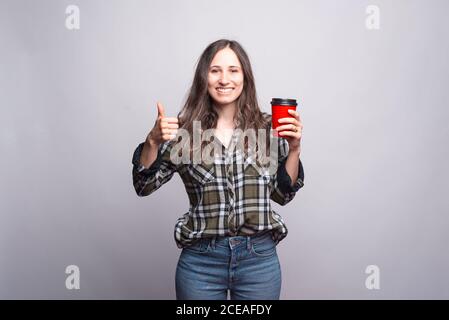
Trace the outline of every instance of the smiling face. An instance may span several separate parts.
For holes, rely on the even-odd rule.
[[[208,75],[208,91],[217,106],[221,107],[235,103],[243,89],[244,77],[242,68],[239,59],[232,49],[226,47],[216,53],[210,65]]]

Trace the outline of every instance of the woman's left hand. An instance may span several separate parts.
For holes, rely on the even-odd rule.
[[[300,151],[300,144],[302,133],[303,126],[300,117],[299,113],[295,110],[289,109],[288,112],[294,117],[292,118],[288,117],[279,119],[279,123],[283,124],[276,128],[280,137],[282,137],[286,139],[289,145],[289,152],[294,151]]]

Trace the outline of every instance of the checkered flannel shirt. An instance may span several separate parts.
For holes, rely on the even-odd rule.
[[[214,163],[210,164],[203,162],[196,164],[194,162],[175,164],[170,160],[170,152],[173,146],[173,140],[167,141],[159,146],[156,159],[148,169],[140,164],[140,157],[144,143],[140,143],[134,152],[132,160],[133,167],[132,172],[134,188],[138,196],[148,196],[170,180],[176,171],[180,175],[188,195],[190,204],[189,209],[175,224],[174,237],[179,249],[190,245],[200,238],[222,236],[254,235],[261,232],[272,231],[272,237],[276,244],[287,235],[287,228],[281,216],[271,208],[270,199],[283,206],[290,202],[294,198],[296,193],[304,184],[304,173],[302,164],[299,159],[298,177],[293,185],[284,165],[288,155],[288,141],[284,138],[271,136],[272,142],[278,143],[278,166],[273,175],[262,170],[257,170],[252,161],[248,159],[238,162],[237,159],[243,159],[240,151],[226,147],[220,143],[222,150],[220,157],[216,157]],[[235,133],[232,138],[235,143]]]

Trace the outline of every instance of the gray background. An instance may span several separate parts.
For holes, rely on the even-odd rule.
[[[278,247],[283,273],[282,299],[386,299],[449,298],[448,170],[449,34],[449,1],[251,1],[4,1],[0,1],[0,196],[0,298],[59,298],[63,299],[98,298],[174,299],[174,273],[180,252],[173,239],[174,221],[188,209],[188,199],[178,175],[151,196],[139,198],[132,187],[131,154],[155,123],[157,100],[164,102],[169,116],[175,116],[181,107],[192,80],[196,60],[209,43],[223,37],[239,40],[251,57],[262,109],[269,112],[271,96],[298,97],[304,126],[301,158],[305,168],[305,186],[286,207],[272,204],[289,226],[289,235]],[[71,31],[65,27],[65,8],[72,3],[80,6],[81,30]],[[81,290],[65,289],[65,268],[73,263],[80,268]],[[366,6],[372,4],[380,6],[381,29],[376,31],[365,28]],[[380,267],[380,291],[365,288],[365,267],[372,264]]]

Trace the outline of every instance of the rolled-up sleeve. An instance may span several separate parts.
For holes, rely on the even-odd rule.
[[[287,160],[288,154],[288,141],[284,138],[278,138],[278,167],[276,172],[273,178],[273,186],[271,190],[270,198],[277,203],[281,205],[285,205],[291,201],[295,196],[299,189],[304,186],[304,171],[302,163],[300,159],[298,159],[298,176],[295,182],[293,183],[286,169],[285,165]]]
[[[140,158],[144,143],[140,143],[135,150],[132,158],[133,170],[132,168],[133,185],[138,196],[145,196],[149,195],[158,189],[164,184],[168,182],[176,171],[176,166],[170,161],[170,140],[158,146],[157,159],[152,163],[150,167],[146,168],[140,163]]]

